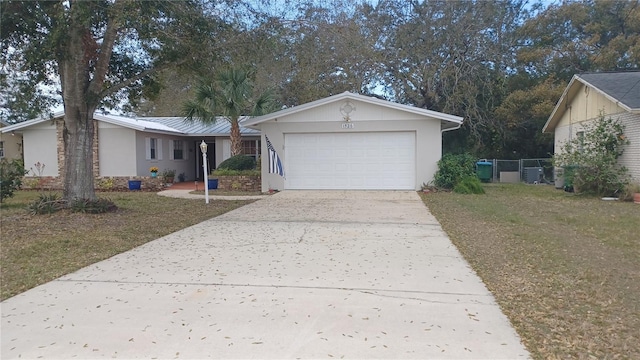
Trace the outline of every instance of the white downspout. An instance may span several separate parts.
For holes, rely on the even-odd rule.
[[[447,131],[457,130],[457,129],[461,128],[461,127],[463,124],[463,122],[460,122],[456,127],[444,129],[441,129],[441,134]]]

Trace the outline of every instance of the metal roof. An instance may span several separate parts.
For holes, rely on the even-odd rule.
[[[140,117],[136,119],[164,125],[177,130],[186,135],[191,136],[227,136],[230,134],[231,126],[229,122],[225,118],[219,117],[214,124],[205,125],[198,121],[189,122],[183,117]],[[241,124],[240,130],[242,135],[259,135],[260,131],[253,129],[242,127],[242,122]],[[246,117],[240,119],[241,122],[247,119]]]
[[[133,118],[115,115],[94,113],[94,119],[100,121],[140,131],[158,133],[165,133],[186,136],[229,136],[231,127],[229,122],[224,118],[220,117],[214,124],[205,125],[198,121],[190,122],[186,122],[183,117],[143,117]],[[55,112],[52,117],[46,116],[4,127],[0,131],[5,132],[13,131],[29,127],[44,122],[63,117],[65,112]],[[241,123],[241,135],[260,135],[260,131],[248,128],[244,128]],[[244,117],[241,121],[246,120]]]

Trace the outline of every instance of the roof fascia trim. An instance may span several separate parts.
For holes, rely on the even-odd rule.
[[[54,113],[50,116],[43,116],[30,120],[7,126],[0,129],[0,132],[4,133],[13,131],[33,126],[47,121],[51,121],[60,118],[64,116],[64,111],[59,111]]]
[[[565,104],[565,111],[566,109],[566,104],[568,101],[568,96],[571,89],[574,85],[577,79],[578,79],[577,75],[574,75],[565,89],[544,126],[542,129],[542,133],[550,132],[555,129],[557,123],[564,112],[563,109],[560,113],[559,110],[561,109],[561,105]]]

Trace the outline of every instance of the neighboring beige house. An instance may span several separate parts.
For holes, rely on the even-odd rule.
[[[628,168],[631,176],[638,182],[640,181],[640,71],[630,72],[593,73],[574,75],[544,127],[542,132],[555,134],[555,151],[559,151],[562,144],[583,132],[585,124],[596,119],[602,114],[617,120],[625,126],[625,135],[631,143],[626,146],[623,154],[619,159],[619,163]]]
[[[0,159],[22,159],[22,135],[18,133],[12,132],[0,132]],[[10,125],[0,120],[0,129],[10,126]]]
[[[419,190],[422,185],[433,180],[442,152],[442,132],[458,129],[462,124],[463,118],[456,116],[399,104],[361,95],[346,92],[340,94],[263,116],[246,120],[242,125],[260,130],[262,134],[262,190],[277,189],[349,189],[366,190],[370,189]],[[265,140],[266,135],[278,156],[284,171],[284,176],[277,175],[269,165],[273,158]]]
[[[167,169],[176,170],[176,181],[179,174],[184,174],[184,180],[203,179],[202,155],[198,145],[204,140],[208,145],[208,169],[215,169],[219,163],[230,156],[229,123],[222,118],[213,125],[205,126],[198,123],[185,123],[183,118],[177,117],[147,118],[131,118],[120,116],[95,114],[96,134],[94,140],[94,174],[96,178],[118,178],[127,179],[139,177],[148,177],[152,166],[158,167],[161,173]],[[37,176],[48,179],[47,183],[55,187],[61,185],[60,178],[64,164],[64,155],[62,139],[63,112],[59,112],[50,117],[35,119],[5,127],[0,130],[4,139],[14,134],[23,138],[25,169],[29,171],[28,176]],[[242,129],[243,141],[243,152],[258,159],[260,148],[260,139],[258,130]],[[38,172],[36,163],[44,164],[42,171]]]

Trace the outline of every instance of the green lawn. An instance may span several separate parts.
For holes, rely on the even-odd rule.
[[[242,206],[252,201],[213,201],[206,206],[203,200],[178,199],[159,196],[154,193],[142,192],[99,193],[101,197],[111,198],[119,208],[116,212],[104,214],[85,214],[63,211],[49,215],[28,215],[24,208],[27,204],[38,196],[38,191],[20,191],[12,198],[6,200],[0,207],[0,228],[1,232],[0,273],[1,292],[0,296],[2,300],[76,270],[130,249],[155,239]]]
[[[640,205],[578,196],[566,193],[547,185],[531,185],[485,184],[486,195],[464,195],[442,192],[422,194],[424,201],[467,260],[487,285],[535,358],[542,359],[565,358],[588,359],[640,358]]]

